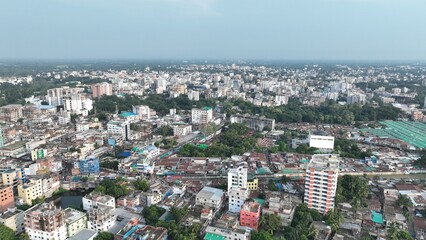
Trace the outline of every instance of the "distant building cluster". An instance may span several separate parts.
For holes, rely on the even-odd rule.
[[[57,67],[55,71],[37,73],[32,76],[0,77],[0,82],[8,81],[13,84],[30,83],[39,79],[48,79],[56,86],[24,99],[26,103],[0,106],[0,222],[18,235],[25,233],[32,240],[60,239],[91,240],[101,233],[110,233],[116,240],[141,239],[165,240],[185,232],[192,232],[184,238],[211,240],[249,240],[259,233],[270,234],[271,230],[265,231],[266,220],[276,223],[279,234],[289,234],[281,231],[300,216],[299,209],[318,213],[317,219],[338,208],[339,224],[333,227],[329,221],[308,220],[315,239],[361,239],[365,237],[388,239],[394,224],[398,232],[407,229],[414,239],[426,239],[426,192],[422,176],[426,170],[412,164],[421,157],[417,151],[426,147],[425,106],[416,88],[426,86],[423,66],[332,66],[308,65],[300,67],[241,64],[185,64],[150,67],[137,70],[73,70]],[[336,198],[339,179],[344,176],[368,178],[368,196],[359,203]],[[154,223],[158,220],[176,223],[179,231],[171,231]],[[225,133],[237,124],[246,127],[240,137]],[[382,120],[389,109],[399,108],[397,120]],[[342,106],[349,110],[341,112],[348,120],[346,125],[339,124],[340,113],[330,112]],[[358,117],[371,111],[379,121],[364,121]],[[70,77],[85,79],[67,84]],[[293,110],[290,115],[285,109],[300,109],[301,113]],[[402,200],[408,202],[404,208],[398,205]],[[318,108],[328,109],[317,114]]]

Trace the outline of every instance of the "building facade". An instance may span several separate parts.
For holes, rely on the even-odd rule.
[[[11,229],[17,234],[24,232],[25,228],[25,215],[24,211],[14,208],[13,209],[9,209],[9,211],[5,212],[0,215],[0,223]]]
[[[84,160],[80,160],[78,163],[78,167],[82,175],[99,174],[100,172],[100,170],[99,159],[93,156],[91,156]]]
[[[84,92],[84,88],[71,88],[67,86],[64,86],[59,88],[49,89],[47,91],[46,100],[49,104],[50,105],[55,106],[64,105],[64,102],[63,97],[68,95],[75,94],[79,94]]]
[[[247,167],[245,163],[243,163],[235,168],[228,170],[228,191],[229,203],[228,207],[230,212],[237,213],[241,210],[241,208],[248,196],[247,179]]]
[[[319,135],[309,134],[309,147],[310,147],[327,150],[333,150],[334,148],[334,142],[335,138],[333,136]]]
[[[64,212],[60,208],[56,208],[53,203],[42,203],[26,211],[25,216],[25,228],[28,235],[31,240],[50,239],[61,240],[65,240],[67,237],[66,225],[64,219]]]
[[[10,208],[14,208],[15,205],[14,200],[13,187],[10,185],[1,185],[0,188],[0,213],[5,212]]]
[[[191,133],[192,133],[192,126],[190,125],[176,125],[174,126],[173,127],[173,135],[178,137],[187,135]]]
[[[94,230],[99,232],[106,231],[114,225],[116,220],[116,216],[112,214],[113,209],[114,208],[106,206],[100,205],[98,207],[89,209],[87,212],[88,219],[87,224],[87,228],[91,230]]]
[[[239,229],[231,229],[215,227],[211,226],[207,226],[206,231],[205,229],[206,234],[203,239],[216,239],[237,240],[249,240],[250,238],[250,230],[246,229],[247,230]]]
[[[141,120],[146,120],[151,118],[150,110],[149,106],[143,105],[138,105],[136,106],[132,106],[132,112],[136,114],[139,118]]]
[[[240,213],[240,225],[242,226],[246,226],[251,228],[257,230],[258,228],[260,217],[260,204],[256,202],[246,202],[242,205]]]
[[[115,198],[111,196],[95,192],[91,192],[82,198],[83,209],[87,211],[92,208],[94,208],[100,206],[105,206],[110,207],[115,210]]]
[[[105,82],[101,82],[103,83],[99,83],[91,85],[92,94],[92,98],[97,98],[102,96],[105,95],[109,96],[112,95],[112,84]]]
[[[240,114],[235,114],[237,115],[232,115],[230,119],[231,123],[237,123],[244,124],[249,128],[253,130],[262,131],[266,129],[273,130],[275,129],[275,119],[271,119],[261,116],[245,114],[244,115]]]
[[[43,188],[42,181],[43,180],[39,179],[37,180],[32,180],[28,183],[22,184],[18,186],[18,195],[24,202],[25,203],[32,206],[32,202],[34,199],[43,197]]]
[[[220,207],[223,201],[224,193],[221,189],[214,188],[205,186],[196,196],[196,205],[213,208],[214,209],[216,209]]]
[[[191,112],[192,117],[191,115],[192,123],[195,124],[206,124],[212,121],[213,119],[213,111],[211,107],[205,107],[201,109],[199,109],[193,108]]]
[[[252,178],[248,178],[247,183],[247,189],[251,191],[254,191],[258,190],[258,178],[254,177],[250,177]]]
[[[244,163],[236,168],[233,168],[228,171],[228,192],[231,188],[232,187],[247,188],[247,167]]]
[[[307,203],[308,207],[312,209],[315,209],[324,214],[329,210],[334,208],[335,194],[336,193],[339,164],[340,160],[338,155],[322,154],[314,154],[312,158],[308,165],[306,172],[305,185],[305,191],[304,202]]]
[[[131,136],[130,123],[126,121],[109,121],[107,124],[107,128],[108,134],[117,135],[121,135],[123,140],[127,141],[129,140]]]
[[[70,237],[74,235],[83,229],[87,227],[87,215],[83,212],[70,208],[68,208],[64,210],[64,216],[66,227],[67,233],[67,237]]]

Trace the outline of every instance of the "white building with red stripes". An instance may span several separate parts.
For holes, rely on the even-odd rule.
[[[306,171],[305,182],[305,190],[304,201],[308,206],[309,208],[318,210],[320,212],[325,214],[329,210],[334,208],[335,194],[336,194],[338,175],[340,158],[339,155],[327,154],[314,154],[308,166]]]

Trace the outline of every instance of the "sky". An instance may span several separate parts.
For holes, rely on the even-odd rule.
[[[221,60],[363,60],[422,61],[426,60],[426,0],[421,0],[0,0],[0,59],[136,59]]]

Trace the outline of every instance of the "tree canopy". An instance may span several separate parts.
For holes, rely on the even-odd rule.
[[[409,197],[406,195],[399,194],[398,199],[397,198],[396,204],[400,207],[408,207],[413,206],[413,204]]]
[[[125,182],[122,181],[122,179],[110,180],[112,179],[103,179],[100,183],[99,185],[94,191],[100,192],[107,195],[114,196],[112,197],[118,198],[124,196],[128,194],[128,190],[126,186]]]
[[[294,216],[290,226],[284,227],[284,235],[286,239],[310,239],[308,240],[314,239],[318,233],[318,231],[312,223],[314,221],[318,221],[323,220],[323,215],[316,210],[312,209],[309,209],[306,203],[302,203],[296,208]]]
[[[281,219],[279,216],[272,214],[263,214],[259,222],[260,228],[260,229],[265,231],[269,233],[273,236],[276,231],[280,228],[282,220]]]
[[[11,229],[2,224],[0,224],[0,239],[13,239],[11,240],[15,239],[15,232]]]
[[[137,180],[132,184],[136,187],[135,188],[144,192],[148,191],[149,189],[149,184],[147,180],[143,179],[144,180],[139,179]]]
[[[99,232],[97,236],[93,239],[96,240],[114,240],[114,235],[112,233],[106,232]]]
[[[149,225],[156,225],[159,220],[159,219],[166,211],[165,209],[154,205],[152,205],[148,207],[144,207],[142,214]]]
[[[422,150],[420,154],[421,154],[421,157],[414,162],[414,166],[420,168],[426,168],[426,149]]]
[[[182,147],[178,154],[185,157],[230,157],[233,155],[241,155],[245,152],[251,150],[255,147],[256,143],[256,138],[252,135],[247,127],[243,124],[234,123],[229,125],[219,137],[208,148],[204,149],[200,148],[193,144],[188,144]]]
[[[368,180],[361,176],[344,175],[343,177],[339,178],[338,183],[335,202],[337,204],[345,201],[350,203],[355,209],[363,205],[367,196],[368,196],[369,192]]]

